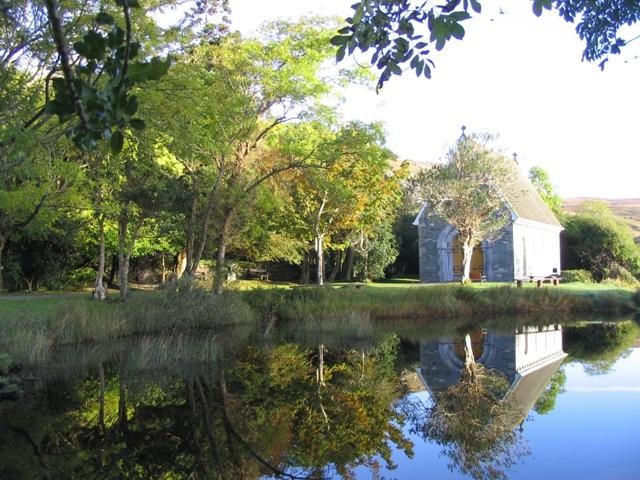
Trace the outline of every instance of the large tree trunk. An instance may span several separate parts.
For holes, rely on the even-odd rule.
[[[368,251],[363,252],[363,263],[362,278],[362,282],[366,283],[368,280]]]
[[[342,279],[349,282],[352,281],[353,276],[354,254],[353,247],[349,246],[346,252],[346,259],[343,265],[342,275]]]
[[[323,249],[324,233],[321,227],[321,222],[325,207],[326,206],[328,193],[325,191],[314,222],[314,248],[316,253],[317,273],[317,285],[321,286],[324,285],[324,253]]]
[[[128,284],[129,262],[130,255],[127,243],[127,235],[129,215],[128,214],[128,207],[123,207],[118,222],[118,279],[120,298],[122,300],[126,300],[128,293]]]
[[[218,241],[214,282],[214,294],[222,294],[224,289],[224,283],[225,285],[227,271],[225,266],[226,252],[229,240],[229,231],[231,223],[231,216],[233,212],[228,212],[228,214],[224,217]]]
[[[103,282],[105,270],[105,245],[104,222],[104,215],[100,214],[98,219],[99,225],[99,260],[94,289],[93,294],[93,298],[97,300],[102,301],[106,299],[106,289]]]
[[[197,195],[194,194],[191,205],[190,214],[186,229],[186,245],[184,250],[186,257],[186,266],[184,272],[190,275],[194,262],[195,229],[197,213]],[[176,272],[179,279],[182,274],[182,271],[181,273]]]
[[[109,278],[107,283],[109,287],[114,288],[115,284],[115,274],[117,270],[118,264],[118,257],[115,253],[111,257],[111,262],[110,273]]]
[[[476,365],[474,356],[472,348],[471,338],[469,334],[466,334],[465,339],[465,344],[464,348],[465,354],[465,358],[463,375],[463,379],[467,379],[471,381],[474,381],[476,377]]]
[[[6,242],[6,241],[5,237],[0,235],[0,291],[2,291],[3,287],[3,271],[4,267],[2,262],[3,254]]]
[[[187,262],[186,250],[180,250],[175,257],[175,265],[174,270],[175,278],[178,279],[182,277],[186,270]]]
[[[193,275],[197,270],[203,254],[206,245],[211,216],[213,212],[213,200],[211,199],[208,204],[203,221],[201,238],[197,249],[193,258],[193,263],[190,270],[187,270],[188,274]]]
[[[316,236],[314,242],[314,246],[316,254],[317,272],[317,285],[322,286],[324,285],[324,253],[323,249],[324,235],[321,234]]]
[[[462,253],[463,253],[462,258],[462,281],[468,281],[470,278],[471,261],[473,252],[473,239],[461,239]]]
[[[300,266],[300,271],[299,284],[306,285],[310,283],[310,267],[309,252],[305,252],[302,262]]]
[[[327,280],[329,282],[335,282],[338,274],[341,268],[342,260],[342,251],[334,251],[333,256],[333,263],[331,272]]]
[[[197,270],[206,246],[209,227],[216,203],[216,198],[219,186],[224,173],[224,168],[221,168],[215,182],[207,196],[207,203],[202,222],[201,237],[197,247],[197,249],[192,242],[192,255],[190,267],[186,270],[188,275],[193,275]],[[196,213],[192,205],[192,216]]]

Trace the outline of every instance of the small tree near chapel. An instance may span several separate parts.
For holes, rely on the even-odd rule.
[[[486,144],[492,139],[489,134],[465,134],[463,126],[463,133],[456,143],[447,153],[447,162],[424,170],[418,175],[421,193],[430,214],[445,220],[456,229],[462,250],[462,282],[468,281],[470,277],[471,259],[474,246],[480,241],[493,239],[509,221],[510,216],[501,187],[514,180],[516,173],[515,163],[492,151]]]

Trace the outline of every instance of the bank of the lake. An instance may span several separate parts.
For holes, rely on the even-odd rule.
[[[4,297],[0,302],[0,345],[23,345],[34,352],[47,346],[90,342],[167,331],[186,331],[260,322],[267,328],[276,322],[317,321],[338,321],[350,319],[386,319],[413,318],[432,321],[453,318],[470,318],[482,316],[542,316],[556,318],[597,314],[616,315],[638,311],[640,295],[631,289],[608,285],[586,284],[569,284],[556,287],[520,288],[498,284],[454,285],[435,285],[376,283],[364,285],[346,284],[322,288],[285,286],[229,291],[218,297],[204,290],[194,289],[147,292],[136,292],[127,303],[93,301],[85,294]]]

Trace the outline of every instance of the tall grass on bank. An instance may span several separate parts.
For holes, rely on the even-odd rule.
[[[630,294],[600,293],[596,295],[586,295],[551,288],[529,289],[518,289],[508,286],[480,289],[468,286],[454,285],[443,285],[420,288],[394,288],[330,289],[312,288],[276,291],[248,292],[245,297],[250,304],[262,312],[271,312],[284,320],[312,322],[327,319],[350,319],[355,316],[365,318],[416,318],[423,319],[489,316],[545,314],[558,315],[586,314],[601,312],[616,314],[635,311],[636,307]]]
[[[261,325],[262,333],[270,331],[276,323],[293,323],[300,327],[331,334],[337,325],[349,326],[350,335],[367,336],[381,319],[391,320],[406,319],[436,323],[449,319],[495,318],[501,316],[546,316],[547,321],[554,322],[572,315],[588,315],[600,312],[615,314],[637,311],[640,293],[611,291],[589,292],[570,291],[557,288],[528,288],[518,289],[508,286],[478,288],[458,285],[439,285],[422,287],[348,288],[311,288],[277,289],[229,292],[219,297],[198,289],[176,289],[139,296],[124,304],[105,304],[77,298],[61,304],[56,311],[45,315],[41,310],[30,311],[26,301],[22,311],[0,311],[0,349],[27,365],[39,364],[51,357],[51,352],[67,345],[102,342],[119,338],[140,337],[144,335],[187,334],[235,325]]]
[[[140,296],[125,304],[98,304],[90,300],[82,301],[76,300],[62,303],[55,312],[44,315],[40,312],[30,312],[25,302],[25,310],[18,314],[0,312],[0,351],[6,351],[26,365],[38,364],[50,357],[51,351],[66,345],[100,342],[120,338],[177,332],[185,333],[220,328],[227,326],[252,323],[257,319],[250,306],[238,295],[215,296],[199,290],[186,292],[172,292],[161,295]]]

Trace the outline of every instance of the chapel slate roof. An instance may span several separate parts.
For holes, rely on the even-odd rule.
[[[503,186],[502,190],[507,202],[518,217],[559,227],[563,227],[553,213],[544,202],[535,188],[532,184],[516,167],[517,171],[510,183]]]
[[[518,376],[515,380],[506,396],[510,402],[511,408],[510,412],[512,424],[515,425],[524,420],[537,401],[545,390],[554,374],[558,371],[567,356],[566,354],[558,354],[549,359],[540,366],[529,370]]]

